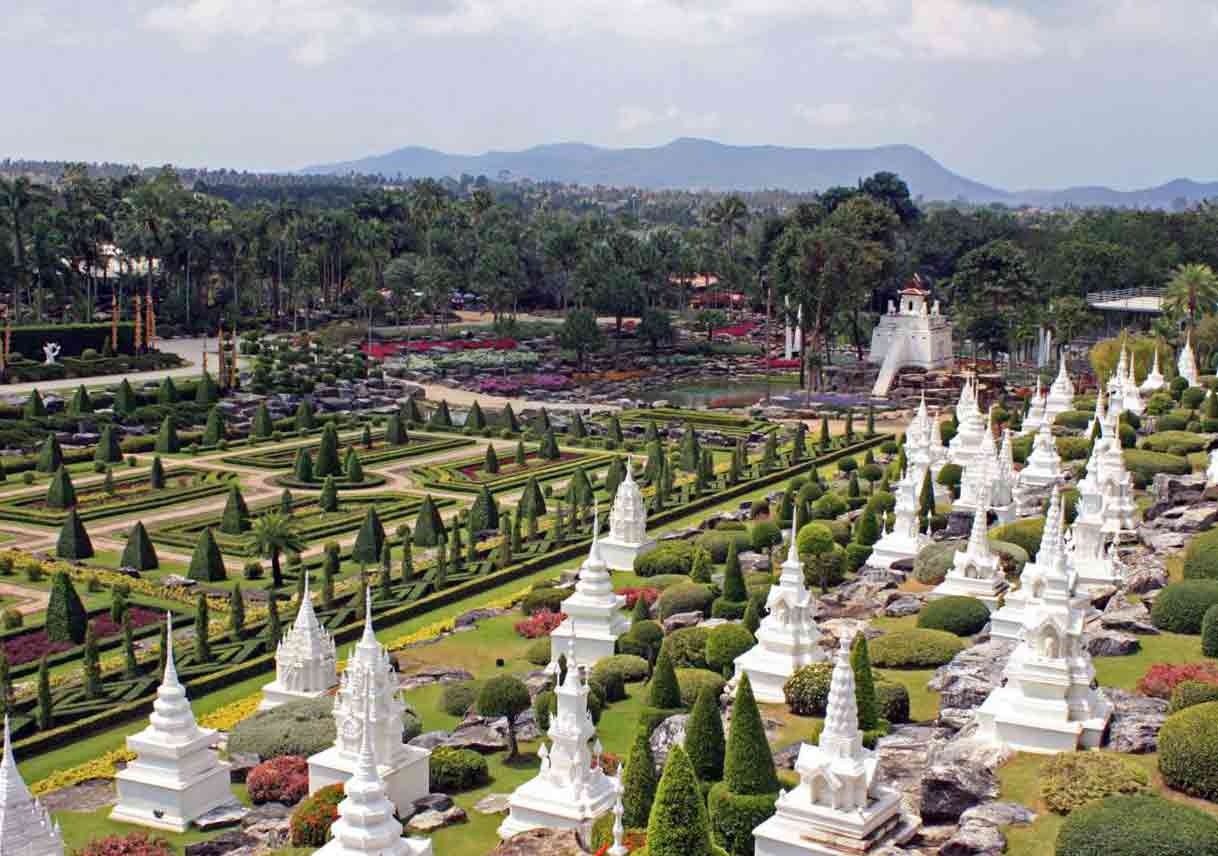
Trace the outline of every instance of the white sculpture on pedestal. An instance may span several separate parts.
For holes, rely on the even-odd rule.
[[[1083,623],[1089,600],[1075,594],[1075,582],[1058,548],[1042,561],[1038,554],[1038,568],[1031,584],[1037,588],[1023,605],[1021,637],[1006,666],[1003,686],[992,691],[978,712],[979,737],[1020,751],[1051,753],[1099,747],[1112,707],[1102,692],[1094,687],[1095,675],[1092,660],[1083,639]]]
[[[372,706],[372,686],[365,683],[362,698],[363,720],[360,730],[360,746],[354,771],[344,789],[345,798],[337,807],[338,817],[331,826],[331,840],[316,852],[316,856],[430,856],[433,852],[430,838],[403,838],[401,822],[395,819],[395,806],[387,797],[377,766],[371,736],[375,729],[371,716]]]
[[[0,763],[0,855],[10,856],[64,856],[64,843],[59,825],[31,794],[20,774],[12,750],[9,720],[6,714],[4,722],[4,736],[3,759]]]
[[[974,514],[969,540],[964,550],[957,551],[953,557],[953,565],[945,577],[944,581],[928,594],[929,600],[949,596],[964,596],[979,599],[993,612],[997,608],[999,597],[1006,589],[1008,585],[1001,567],[1001,559],[990,549],[987,529],[988,495],[983,492]]]
[[[311,756],[308,760],[310,794],[328,785],[346,782],[353,775],[358,762],[364,727],[371,727],[373,750],[388,797],[401,813],[412,809],[414,801],[429,794],[429,751],[402,743],[405,705],[400,697],[398,680],[387,651],[374,637],[370,589],[365,589],[365,632],[348,660],[335,698],[334,713],[337,734],[335,745]],[[366,686],[371,688],[372,704],[369,717],[363,717],[362,705]]]
[[[1017,475],[1014,493],[1016,508],[1016,515],[1020,517],[1033,516],[1038,510],[1043,500],[1052,488],[1059,483],[1062,477],[1060,456],[1057,450],[1054,437],[1047,423],[1042,423],[1033,442],[1033,447],[1024,466]]]
[[[173,651],[172,615],[167,613],[165,669],[148,728],[127,738],[127,748],[138,757],[116,775],[117,804],[110,814],[111,820],[182,833],[195,819],[218,807],[236,801],[231,791],[229,765],[218,760],[216,752],[210,748],[217,739],[215,730],[199,728],[176,672]]]
[[[991,638],[1018,641],[1021,637],[1024,620],[1029,607],[1040,603],[1046,586],[1051,578],[1055,580],[1066,579],[1070,594],[1074,593],[1076,575],[1067,568],[1067,552],[1064,527],[1064,513],[1059,486],[1053,485],[1051,492],[1050,503],[1036,560],[1026,565],[1020,577],[1020,587],[1006,594],[1001,608],[991,615]]]
[[[338,683],[336,667],[336,647],[332,637],[320,624],[311,602],[308,574],[305,573],[304,586],[300,605],[293,625],[279,642],[276,654],[276,679],[263,687],[263,698],[258,709],[268,710],[291,701],[321,697]]]
[[[631,461],[627,460],[625,477],[618,487],[611,507],[609,536],[600,542],[600,555],[611,570],[633,570],[635,559],[655,548],[656,542],[646,535],[646,507],[640,490],[633,478]]]
[[[978,507],[983,492],[988,498],[989,508],[994,511],[1001,522],[1008,522],[1015,517],[1013,494],[1015,475],[1009,433],[1004,431],[1002,450],[996,448],[993,431],[993,408],[991,408],[982,435],[981,442],[974,457],[964,465],[960,487],[960,497],[951,505],[954,511],[972,511]]]
[[[1035,392],[1029,403],[1028,410],[1022,422],[1022,433],[1038,432],[1042,425],[1046,424],[1045,415],[1047,403],[1045,395],[1042,389],[1039,375],[1037,379]]]
[[[568,667],[577,664],[590,668],[601,658],[613,656],[617,639],[629,629],[631,621],[621,612],[626,597],[614,594],[610,576],[605,562],[601,559],[598,540],[599,518],[594,508],[592,541],[588,557],[581,566],[574,594],[563,601],[561,609],[567,616],[551,635],[552,658],[555,662],[560,654],[566,654]]]
[[[53,342],[49,342],[43,346],[45,360],[44,364],[48,366],[55,365],[57,356],[61,353],[61,346]]]
[[[801,744],[795,767],[801,781],[793,790],[779,793],[775,813],[754,830],[755,856],[833,856],[837,854],[861,854],[910,839],[918,827],[901,816],[901,793],[881,784],[877,775],[880,760],[874,751],[864,748],[858,722],[854,675],[850,660],[850,637],[844,637],[838,651],[832,675],[825,722],[818,745]]]
[[[819,644],[820,633],[814,618],[816,604],[815,599],[804,583],[803,564],[797,553],[796,540],[798,521],[794,521],[787,559],[782,564],[779,582],[769,590],[766,605],[767,613],[756,633],[757,644],[734,660],[736,675],[748,674],[756,700],[765,703],[780,703],[785,701],[783,689],[786,682],[800,667],[827,659]]]
[[[1148,396],[1152,395],[1156,392],[1166,389],[1168,385],[1166,380],[1160,371],[1158,347],[1156,343],[1154,352],[1151,372],[1147,376],[1139,387],[1141,393]]]
[[[873,546],[872,551],[866,563],[867,568],[879,571],[887,571],[895,562],[914,558],[930,541],[930,537],[921,533],[918,517],[918,493],[920,486],[912,466],[907,466],[905,473],[895,486],[894,525],[892,531],[884,530],[880,539]]]
[[[623,842],[624,830],[622,819],[624,808],[622,801],[624,790],[622,779],[625,765],[619,765],[618,772],[613,781],[614,786],[615,800],[613,808],[614,822],[612,830],[613,838],[613,843],[607,852],[608,856],[626,856],[630,852]]]
[[[1124,465],[1118,426],[1110,409],[1101,422],[1101,434],[1095,441],[1084,478],[1078,484],[1079,497],[1076,518],[1071,528],[1070,566],[1083,586],[1119,584],[1124,567],[1115,560],[1114,544],[1122,534],[1136,526],[1137,516],[1132,479]]]
[[[602,752],[598,740],[593,747],[596,730],[587,707],[588,687],[578,666],[569,665],[564,681],[556,688],[557,711],[552,714],[548,734],[551,744],[538,750],[541,766],[537,776],[516,789],[511,796],[508,816],[499,827],[498,834],[503,840],[532,828],[576,829],[586,837],[596,819],[612,808],[616,795],[615,784],[593,760],[593,751],[598,755]]]
[[[1188,383],[1190,387],[1200,386],[1199,373],[1193,349],[1191,345],[1191,330],[1186,336],[1186,342],[1178,357],[1177,368],[1179,376],[1184,378]]]
[[[1044,419],[1052,426],[1059,414],[1073,409],[1073,399],[1075,395],[1075,388],[1067,373],[1064,352],[1059,355],[1060,370],[1050,388],[1046,399]]]

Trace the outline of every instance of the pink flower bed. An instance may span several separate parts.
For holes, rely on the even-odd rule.
[[[768,361],[768,367],[782,369],[798,369],[800,365],[800,359],[789,359],[773,358]]]
[[[514,625],[515,633],[527,639],[535,639],[550,635],[562,622],[566,618],[565,614],[560,612],[556,613],[548,610],[539,610],[526,619],[518,622]]]
[[[741,337],[748,336],[758,325],[752,321],[740,324],[717,329],[713,331],[713,335],[721,335],[735,337]]]
[[[476,350],[515,350],[519,344],[514,339],[508,338],[472,340],[420,341],[375,343],[370,346],[366,343],[360,347],[364,353],[378,359],[403,353],[420,353],[434,350],[447,351]]]
[[[257,805],[269,802],[278,802],[287,805],[295,805],[308,794],[308,766],[305,758],[297,756],[281,756],[262,763],[253,768],[248,775],[247,784],[248,792],[252,802]]]
[[[69,642],[52,642],[43,627],[4,640],[3,645],[4,654],[11,667],[38,660],[44,657],[76,647]],[[98,615],[90,622],[98,641],[121,632],[121,624],[115,623],[107,612]],[[162,613],[138,607],[129,608],[133,629],[159,623],[163,617]]]
[[[649,607],[654,604],[658,597],[659,593],[658,589],[651,587],[625,587],[614,590],[616,594],[625,596],[627,608],[633,609],[639,597],[643,598],[645,602]]]

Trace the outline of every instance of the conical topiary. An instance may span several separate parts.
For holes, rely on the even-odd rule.
[[[130,530],[121,558],[121,566],[143,571],[157,569],[160,565],[153,545],[142,522],[137,521]]]
[[[299,448],[296,453],[293,465],[293,478],[298,482],[307,484],[314,482],[313,462],[308,450],[304,448]]]
[[[316,426],[316,420],[314,408],[311,400],[307,398],[303,398],[299,403],[294,416],[294,428],[298,431],[305,431],[314,429]]]
[[[167,376],[163,380],[159,386],[157,396],[157,403],[161,405],[168,406],[175,404],[178,400],[178,392],[172,378]]]
[[[572,437],[582,439],[587,436],[587,430],[580,413],[576,410],[572,419],[570,432]]]
[[[386,434],[385,438],[387,443],[393,445],[402,445],[406,444],[408,439],[406,430],[403,425],[400,415],[396,412],[389,415],[386,425]]]
[[[188,578],[201,582],[217,582],[225,580],[227,576],[220,551],[210,527],[203,530],[196,543],[187,574]]]
[[[705,687],[700,692],[686,725],[685,745],[696,774],[701,782],[712,782],[722,779],[725,757],[725,736],[716,692],[710,687]]]
[[[76,645],[84,641],[88,625],[88,617],[84,606],[68,574],[64,571],[58,571],[53,575],[50,596],[46,611],[45,626],[47,637],[53,642],[67,642]]]
[[[545,460],[558,460],[561,455],[556,438],[552,429],[547,429],[542,438],[538,453],[541,458]]]
[[[453,424],[447,401],[442,399],[436,408],[432,411],[428,423],[430,427],[439,428],[451,428]]]
[[[163,465],[160,456],[155,456],[150,469],[149,480],[151,489],[163,489],[165,486],[165,474]]]
[[[873,546],[880,538],[879,525],[874,511],[869,507],[865,507],[854,533],[854,539],[856,543],[865,546]]]
[[[30,393],[23,407],[23,416],[27,419],[32,419],[45,418],[47,414],[46,408],[41,396],[36,388]]]
[[[364,474],[361,463],[358,456],[353,447],[348,447],[344,462],[344,477],[347,482],[351,484],[361,484],[364,480]]]
[[[484,463],[484,471],[489,474],[499,474],[499,463],[497,455],[492,444],[488,444],[486,448]]]
[[[49,484],[46,500],[47,507],[60,510],[74,507],[77,502],[76,493],[71,479],[65,467],[61,465],[53,475]]]
[[[332,475],[326,477],[319,497],[318,504],[321,511],[329,513],[337,512],[338,508],[338,493],[335,479]]]
[[[758,603],[755,599],[750,598],[747,604],[744,615],[742,619],[742,625],[752,634],[756,635],[761,622]]]
[[[650,736],[646,729],[638,729],[633,746],[630,750],[622,776],[622,800],[623,808],[622,823],[627,828],[645,828],[653,805],[657,784],[654,755],[650,745]]]
[[[54,433],[47,435],[40,449],[35,469],[39,472],[50,474],[56,472],[63,464],[63,457],[62,450]]]
[[[615,498],[618,488],[625,477],[625,469],[623,461],[620,457],[615,457],[610,464],[605,476],[605,491],[611,502]]]
[[[128,380],[124,379],[116,389],[113,407],[115,414],[122,416],[130,415],[138,406],[137,398]]]
[[[56,547],[56,554],[59,558],[77,560],[90,559],[94,554],[91,541],[76,509],[71,508],[61,527]]]
[[[729,545],[725,567],[722,598],[726,601],[735,602],[744,602],[748,596],[738,557],[737,546],[734,539]]]
[[[780,788],[770,748],[766,738],[760,713],[756,703],[748,676],[743,674],[737,689],[732,716],[732,723],[727,742],[723,781],[729,792],[739,795],[775,794]]]
[[[367,509],[352,550],[352,559],[362,565],[369,565],[376,564],[380,559],[385,540],[385,533],[375,507],[369,505]]]
[[[98,442],[94,454],[94,461],[100,463],[116,463],[122,460],[122,453],[119,443],[116,428],[112,425],[108,424],[102,427]]]
[[[497,502],[487,486],[483,485],[470,510],[471,527],[477,531],[495,530],[499,527],[500,516]]]
[[[518,442],[515,448],[514,459],[515,464],[522,467],[527,465],[527,455],[523,441],[518,441]]]
[[[716,851],[711,842],[709,819],[697,776],[682,745],[674,745],[669,754],[659,782],[647,825],[647,856],[714,856]]]
[[[214,380],[208,371],[204,371],[195,389],[195,400],[197,404],[207,406],[214,405],[219,399],[219,390]]]
[[[341,471],[338,456],[338,439],[337,430],[332,422],[326,424],[321,436],[314,468],[315,478],[324,478],[331,475],[339,475]]]
[[[252,428],[253,436],[261,439],[271,437],[274,429],[272,420],[266,402],[262,400],[259,404],[255,412]]]
[[[234,482],[231,486],[221,520],[220,531],[225,534],[238,535],[247,530],[250,525],[250,514],[238,484]]]
[[[436,546],[441,535],[445,534],[446,530],[442,519],[430,494],[426,494],[421,504],[412,534],[414,545],[421,547],[432,547]]]
[[[175,453],[179,451],[180,445],[176,429],[175,417],[171,414],[164,417],[155,442],[155,450],[162,454]]]
[[[280,495],[279,506],[280,513],[286,516],[292,516],[294,509],[294,499],[289,489],[285,488]]]
[[[867,732],[879,728],[879,708],[876,695],[874,677],[871,667],[867,640],[864,633],[858,633],[853,643],[851,651],[851,664],[855,677],[855,690],[858,726],[861,731]]]
[[[615,414],[610,417],[607,434],[608,439],[614,448],[621,446],[624,441],[620,421],[617,415]]]
[[[471,431],[475,431],[480,432],[486,428],[486,420],[483,412],[478,402],[475,400],[467,415],[465,427]]]
[[[520,504],[526,516],[534,515],[538,518],[543,517],[547,512],[547,506],[546,501],[535,476],[530,476],[521,499]]]
[[[76,389],[67,407],[67,414],[70,416],[79,416],[85,414],[90,414],[94,412],[94,407],[88,392],[85,386],[81,384]]]
[[[661,650],[648,686],[647,705],[653,708],[660,709],[675,709],[681,707],[681,702],[679,686],[672,663],[667,651]]]
[[[501,414],[500,421],[502,427],[514,433],[519,433],[520,427],[518,420],[510,403],[505,405]]]
[[[218,407],[212,406],[209,411],[202,439],[203,446],[215,446],[226,438],[225,426],[223,417]]]

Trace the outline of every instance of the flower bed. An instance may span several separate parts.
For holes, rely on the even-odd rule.
[[[468,480],[480,483],[484,481],[494,481],[521,473],[525,473],[549,466],[556,462],[541,458],[535,451],[526,453],[526,463],[522,465],[515,463],[515,459],[510,459],[500,462],[500,469],[498,473],[487,473],[484,468],[485,460],[478,464],[471,464],[459,468],[459,472]],[[560,452],[559,462],[576,460],[583,457],[580,453],[572,452]]]
[[[535,612],[526,619],[515,623],[514,628],[516,633],[526,639],[535,639],[550,635],[562,622],[566,617],[565,613],[555,612],[547,609],[543,609]]]
[[[407,353],[424,353],[432,351],[474,351],[479,350],[514,351],[518,346],[518,342],[510,338],[470,340],[419,341],[374,343],[370,346],[366,343],[361,346],[361,351],[374,358],[381,359]]]
[[[1187,681],[1194,681],[1218,685],[1218,664],[1211,661],[1180,664],[1161,663],[1152,665],[1138,682],[1136,688],[1139,693],[1161,699],[1170,699],[1173,691],[1178,684]]]
[[[340,453],[344,452],[347,446],[353,447],[363,468],[454,449],[473,444],[472,440],[464,438],[440,437],[411,432],[407,443],[398,445],[384,443],[384,431],[373,432],[373,445],[370,449],[352,440],[340,445]],[[298,451],[302,447],[315,459],[320,445],[319,441],[303,446],[280,447],[223,458],[224,462],[237,466],[264,469],[291,469]]]
[[[0,644],[10,666],[16,666],[39,660],[43,657],[69,650],[77,646],[70,642],[55,642],[49,639],[44,626],[26,632],[7,637]],[[103,612],[90,621],[90,625],[99,641],[121,632],[121,625],[113,621],[108,612]],[[134,606],[129,608],[133,629],[160,623],[163,617],[162,613]]]
[[[559,460],[537,460],[522,468],[514,464],[511,456],[505,455],[500,459],[501,473],[493,475],[486,474],[484,455],[431,465],[421,465],[411,470],[411,476],[427,490],[448,491],[476,494],[485,486],[494,494],[522,489],[531,477],[536,477],[539,483],[566,479],[582,466],[589,475],[611,463],[614,457],[612,453],[562,452]]]

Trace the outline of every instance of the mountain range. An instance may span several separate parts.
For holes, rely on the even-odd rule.
[[[518,151],[490,151],[480,155],[455,155],[424,147],[412,146],[357,160],[307,167],[300,172],[314,174],[374,174],[392,178],[457,178],[462,174],[526,178],[584,185],[718,191],[780,189],[796,192],[818,191],[836,185],[855,185],[859,180],[882,170],[897,173],[907,182],[914,196],[929,200],[1042,206],[1162,208],[1218,197],[1218,182],[1203,183],[1180,178],[1156,187],[1126,192],[1096,185],[1053,190],[1004,190],[975,181],[951,171],[921,149],[910,145],[825,149],[763,145],[739,147],[701,139],[681,138],[657,147],[607,148],[578,143],[547,144]]]

